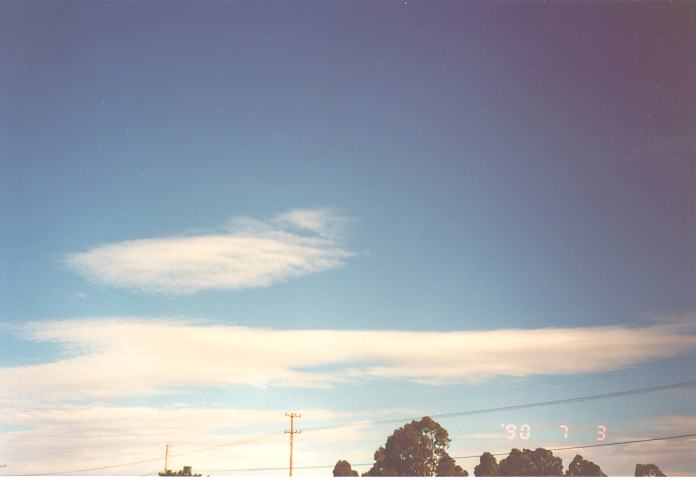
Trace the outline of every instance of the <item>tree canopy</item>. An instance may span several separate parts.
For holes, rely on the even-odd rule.
[[[424,417],[418,421],[413,421],[395,430],[393,434],[389,436],[384,446],[379,448],[374,455],[375,464],[363,476],[465,476],[469,474],[456,464],[454,460],[446,452],[450,442],[448,432],[436,422],[429,417]]]
[[[456,463],[455,459],[447,453],[451,440],[447,431],[431,418],[426,416],[417,421],[412,421],[395,430],[387,439],[384,445],[379,447],[374,454],[374,465],[361,476],[468,476],[468,472]],[[545,448],[521,449],[513,448],[507,457],[498,462],[495,456],[489,452],[484,452],[480,457],[479,463],[474,469],[474,475],[478,477],[520,477],[566,476],[571,477],[606,477],[600,466],[591,461],[585,459],[580,455],[575,455],[564,474],[562,459]],[[655,464],[636,464],[635,476],[666,476]],[[359,476],[347,460],[338,460],[333,471],[333,476]]]
[[[338,460],[333,470],[333,477],[355,477],[359,476],[357,471],[353,470],[349,462],[345,460]]]
[[[579,477],[606,477],[599,466],[592,462],[584,459],[581,455],[576,455],[570,463],[566,472],[566,476]]]
[[[200,477],[202,474],[192,474],[192,466],[184,466],[182,470],[175,472],[171,470],[167,470],[164,472],[160,472],[158,476],[164,476],[187,477]]]
[[[468,472],[461,467],[462,466],[457,465],[454,459],[445,452],[440,459],[437,465],[436,470],[436,476],[447,477],[464,477],[468,476]]]
[[[496,459],[492,454],[488,452],[484,452],[481,456],[479,465],[476,466],[474,470],[474,476],[479,477],[500,476],[498,463]]]
[[[659,467],[654,464],[637,464],[635,468],[635,477],[651,476],[658,477],[662,477],[666,476],[660,469]]]
[[[554,456],[551,451],[542,448],[538,448],[533,451],[526,448],[522,451],[513,448],[507,458],[501,460],[499,467],[499,476],[563,476],[563,471],[562,460],[558,457]]]

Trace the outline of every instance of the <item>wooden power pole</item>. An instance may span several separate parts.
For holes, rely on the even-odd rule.
[[[164,465],[164,472],[162,472],[166,475],[167,474],[168,464],[168,451],[171,446],[170,444],[166,444],[165,446]]]
[[[290,446],[289,469],[289,476],[292,477],[293,463],[293,440],[295,434],[300,434],[302,430],[294,430],[294,418],[301,418],[301,414],[291,413],[286,413],[284,414],[290,418],[290,429],[285,431],[285,433],[290,435]]]

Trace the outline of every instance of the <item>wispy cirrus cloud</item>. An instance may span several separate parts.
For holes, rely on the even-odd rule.
[[[191,294],[205,290],[233,290],[268,286],[288,279],[344,266],[346,259],[353,254],[340,245],[337,234],[343,227],[345,219],[330,209],[309,209],[305,210],[292,210],[267,221],[244,217],[235,217],[223,233],[141,239],[100,245],[87,251],[70,254],[65,259],[69,267],[82,276],[96,283],[135,289],[150,293]]]
[[[65,356],[52,362],[0,368],[0,400],[39,398],[43,401],[67,401],[78,398],[107,398],[164,393],[174,390],[241,385],[327,388],[342,382],[369,379],[388,379],[435,384],[473,383],[497,376],[566,375],[609,371],[656,359],[674,357],[696,348],[696,335],[689,331],[665,325],[636,328],[622,326],[438,332],[345,330],[291,330],[220,325],[208,325],[136,318],[103,318],[39,323],[22,328],[19,333],[32,340],[58,342],[65,347]]]
[[[576,374],[608,371],[689,352],[696,347],[694,328],[671,324],[629,328],[624,326],[435,332],[344,330],[295,330],[218,325],[190,321],[144,318],[91,318],[37,323],[5,328],[33,342],[57,342],[63,346],[62,355],[54,361],[0,368],[0,456],[6,458],[12,474],[58,472],[115,464],[113,457],[154,460],[91,473],[132,474],[154,472],[161,468],[162,445],[175,444],[169,466],[179,468],[185,464],[200,470],[284,465],[287,453],[287,439],[279,431],[286,426],[283,411],[223,407],[214,405],[138,406],[109,405],[111,401],[176,393],[197,403],[199,388],[222,388],[239,385],[319,388],[335,386],[346,379],[352,382],[383,378],[426,383],[469,383],[500,375],[524,376],[550,374]],[[300,465],[332,465],[350,444],[351,460],[367,461],[395,425],[372,428],[351,424],[341,429],[305,432],[301,437]],[[632,473],[625,470],[637,461],[679,461],[681,471],[691,471],[686,446],[676,452],[647,456],[644,451],[625,450],[620,463],[592,450],[590,458],[616,474]],[[393,413],[369,411],[361,413],[303,409],[302,427],[358,418]],[[691,428],[682,417],[658,422],[669,433]],[[472,439],[454,435],[455,442],[479,442],[486,437]],[[198,451],[203,447],[223,444],[229,447]],[[262,433],[275,431],[275,435],[254,440]],[[177,452],[198,452],[178,458]]]
[[[282,410],[242,409],[215,407],[130,407],[90,404],[86,405],[65,405],[28,411],[20,409],[0,409],[0,424],[20,426],[0,433],[0,455],[8,465],[3,473],[21,475],[36,473],[67,472],[122,463],[127,465],[87,472],[95,475],[136,474],[155,472],[161,469],[164,444],[171,444],[169,467],[178,470],[184,465],[193,465],[196,471],[230,468],[250,468],[285,466],[288,437],[282,433],[288,421]],[[302,450],[298,449],[296,459],[306,464],[327,463],[334,461],[335,450],[348,443],[372,438],[376,446],[382,438],[354,426],[329,431],[307,432],[302,435]],[[302,425],[352,419],[356,413],[316,409],[303,409]],[[115,463],[114,458],[129,459]]]
[[[122,459],[125,465],[88,472],[93,475],[133,475],[156,472],[161,469],[164,443],[170,444],[169,468],[179,469],[184,465],[193,465],[195,471],[228,474],[217,470],[272,467],[286,467],[288,439],[282,432],[287,426],[283,410],[244,409],[217,407],[130,407],[89,404],[85,405],[65,405],[28,411],[23,409],[0,408],[0,425],[17,426],[0,434],[0,455],[8,464],[6,474],[18,475],[79,470],[118,464],[114,459]],[[299,428],[310,427],[296,441],[295,466],[328,465],[326,469],[302,471],[303,475],[318,474],[329,475],[337,458],[347,458],[354,462],[370,462],[374,451],[397,424],[374,425],[354,424],[335,429],[311,430],[312,426],[375,418],[375,411],[336,411],[321,409],[304,409]],[[632,475],[635,463],[656,463],[668,474],[693,476],[696,471],[693,455],[696,439],[676,440],[555,452],[563,458],[566,467],[577,453],[597,463],[610,475]],[[615,440],[631,440],[692,432],[696,423],[695,416],[662,416],[658,414],[640,425],[639,432]],[[510,441],[502,439],[500,433],[478,432],[452,435],[452,455],[480,455],[484,449],[499,452],[511,449]],[[479,460],[459,460],[471,473]],[[552,448],[560,443],[548,444],[534,445]],[[281,472],[258,472],[265,474]]]
[[[332,209],[323,208],[325,209],[294,209],[279,215],[274,218],[272,222],[277,225],[292,228],[308,231],[318,235],[324,238],[336,239],[342,236],[349,218],[337,215]]]

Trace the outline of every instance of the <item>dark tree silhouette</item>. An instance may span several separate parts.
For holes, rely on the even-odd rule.
[[[530,456],[527,452],[532,452],[525,449],[524,453],[518,449],[512,449],[508,457],[501,460],[499,467],[499,472],[500,476],[508,477],[509,476],[532,476],[532,462]]]
[[[635,477],[642,477],[646,476],[659,477],[665,477],[666,475],[661,471],[659,467],[654,464],[636,464],[635,471]]]
[[[458,465],[457,466],[454,459],[445,452],[440,459],[437,465],[436,472],[436,476],[441,477],[464,477],[468,476],[468,472]]]
[[[534,451],[527,449],[521,451],[517,449],[512,449],[508,457],[500,461],[499,472],[499,476],[563,476],[563,471],[562,460],[558,457],[554,456],[551,451],[542,448],[538,448]]]
[[[363,476],[413,476],[452,475],[463,476],[468,474],[462,469],[458,470],[454,461],[445,451],[449,447],[450,439],[446,430],[429,417],[424,417],[419,421],[413,421],[397,429],[387,440],[384,447],[380,447],[374,454],[375,464]]]
[[[552,451],[541,448],[538,448],[532,452],[532,461],[534,469],[534,476],[563,476],[563,468],[562,461],[560,458],[553,455]]]
[[[584,459],[581,455],[576,455],[570,464],[566,472],[566,476],[579,477],[606,477],[599,466],[592,462]]]
[[[338,460],[333,470],[333,477],[355,477],[359,476],[357,471],[352,470],[351,466],[349,462],[345,460]]]
[[[192,474],[192,466],[184,466],[182,470],[175,472],[171,470],[167,470],[164,472],[160,472],[158,476],[163,476],[186,477],[200,477],[202,474]]]
[[[481,456],[479,465],[476,466],[474,470],[474,475],[477,477],[481,477],[500,476],[498,463],[496,459],[492,454],[488,452],[484,452]]]

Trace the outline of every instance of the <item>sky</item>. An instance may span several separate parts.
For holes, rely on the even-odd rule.
[[[304,475],[328,475],[339,458],[368,471],[374,451],[405,421],[431,414],[451,435],[450,455],[466,457],[518,448],[568,447],[696,433],[696,371],[696,5],[688,2],[430,2],[408,1],[280,2],[28,2],[13,0],[0,3],[0,461],[2,474],[44,473],[134,475],[161,471],[165,444],[171,444],[169,466],[216,474],[286,473],[288,412],[299,412],[294,465]],[[668,474],[696,475],[696,439],[689,438],[558,451],[566,466],[578,452],[612,475],[632,475],[636,463],[656,463]],[[465,412],[678,384],[682,386],[591,400],[473,414]],[[457,460],[472,475],[476,458]],[[522,425],[530,426],[530,438],[519,438]]]

